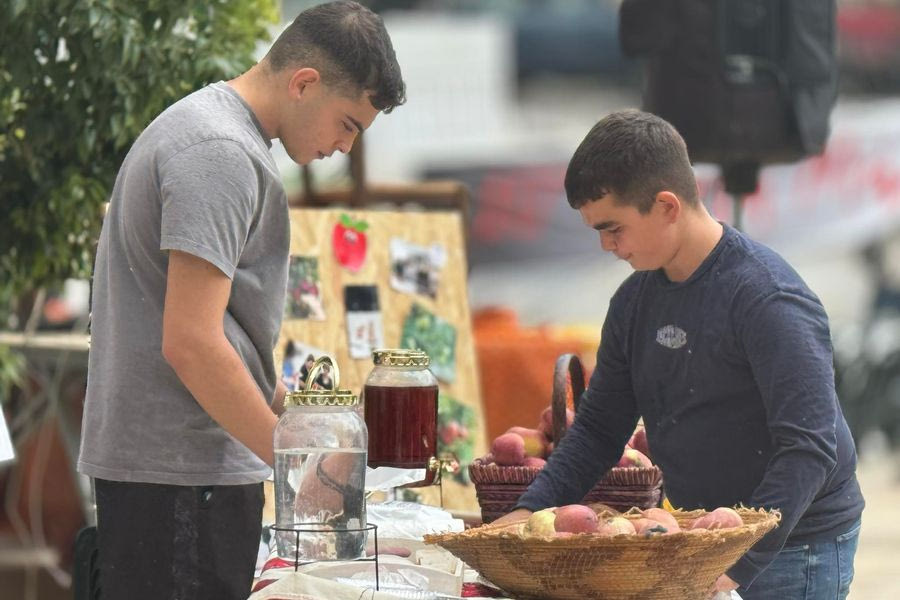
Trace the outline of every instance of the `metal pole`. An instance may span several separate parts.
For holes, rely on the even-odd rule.
[[[739,231],[743,231],[743,202],[746,196],[742,194],[732,194],[733,208],[733,213],[732,217],[733,227]]]

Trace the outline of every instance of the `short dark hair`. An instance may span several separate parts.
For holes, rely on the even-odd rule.
[[[315,6],[300,13],[275,42],[264,59],[275,72],[289,67],[308,66],[318,70],[323,81],[348,97],[356,98],[365,91],[371,91],[370,102],[377,110],[387,113],[405,102],[405,86],[390,38],[380,17],[354,1],[335,1]]]
[[[569,163],[565,178],[565,188],[568,201],[573,208],[579,208],[590,201],[598,200],[611,193],[623,204],[632,205],[645,215],[651,209],[656,193],[670,190],[691,206],[698,204],[696,181],[684,140],[672,125],[655,115],[632,109],[612,113],[601,120],[593,127],[578,147]]]

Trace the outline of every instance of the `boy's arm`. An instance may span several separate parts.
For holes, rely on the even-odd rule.
[[[834,382],[830,332],[824,309],[816,299],[797,293],[779,291],[755,301],[746,313],[741,334],[754,377],[761,393],[774,450],[762,480],[750,498],[750,506],[780,509],[782,517],[779,526],[764,537],[726,573],[743,586],[748,586],[775,557],[799,520],[815,498],[837,461],[836,423],[838,414]]]
[[[277,418],[224,332],[224,316],[231,289],[231,280],[211,263],[187,253],[173,250],[169,254],[169,260],[163,322],[162,354],[199,404],[219,425],[272,467],[274,461],[273,434]]]
[[[604,325],[597,357],[597,364],[579,404],[574,423],[551,454],[547,464],[519,500],[515,508],[523,508],[534,511],[549,507],[579,502],[596,483],[621,457],[625,445],[636,425],[638,418],[631,381],[631,371],[623,343],[625,333],[621,325],[626,319],[623,311],[616,311],[614,307],[625,304],[614,299]]]

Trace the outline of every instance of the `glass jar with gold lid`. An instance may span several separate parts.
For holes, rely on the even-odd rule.
[[[366,520],[364,488],[368,440],[367,427],[357,411],[358,397],[349,390],[341,390],[338,367],[326,356],[317,360],[309,372],[305,390],[287,393],[285,400],[285,411],[279,419],[274,432],[275,469],[274,474],[276,509],[276,539],[279,555],[285,559],[303,561],[359,558],[364,555],[366,539]],[[331,375],[334,389],[311,389],[321,371]]]
[[[436,442],[438,399],[438,381],[429,369],[430,359],[424,351],[403,349],[378,349],[373,352],[374,368],[367,377],[364,387],[364,411],[366,424],[369,432],[369,467],[383,466],[432,470],[437,453]],[[427,482],[434,478],[432,472]]]

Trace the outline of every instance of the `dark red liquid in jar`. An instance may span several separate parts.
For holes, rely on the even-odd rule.
[[[364,385],[364,408],[365,420],[368,430],[368,465],[372,467],[385,466],[407,468],[426,468],[430,458],[436,456],[436,430],[438,399],[438,386],[399,387]]]

